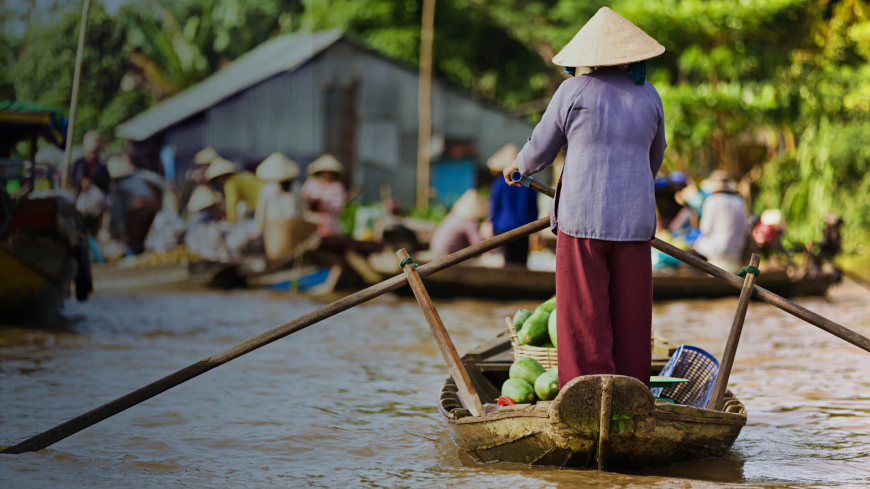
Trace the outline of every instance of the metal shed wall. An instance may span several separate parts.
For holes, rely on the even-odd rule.
[[[285,72],[254,85],[194,116],[163,131],[163,140],[175,148],[179,176],[183,176],[195,153],[206,146],[212,146],[224,157],[250,169],[274,151],[281,151],[304,166],[324,151],[327,119],[326,94],[330,88],[356,86],[356,140],[347,142],[355,145],[354,183],[363,185],[363,202],[379,199],[382,184],[390,185],[394,197],[406,204],[414,204],[416,189],[417,115],[417,72],[343,39],[291,72]],[[533,125],[435,80],[433,87],[433,132],[449,139],[474,141],[479,152],[478,165],[483,166],[486,158],[508,142],[521,146],[531,133]]]

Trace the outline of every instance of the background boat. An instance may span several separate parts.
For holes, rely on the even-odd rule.
[[[555,295],[555,272],[529,269],[521,266],[507,266],[503,268],[495,268],[473,265],[458,265],[428,276],[425,280],[427,290],[432,297],[470,297],[494,299],[545,299]],[[708,275],[682,270],[676,273],[653,273],[653,300],[702,299],[739,296],[740,290]],[[764,271],[757,280],[757,285],[784,297],[807,296],[824,296],[830,286],[838,282],[839,278],[835,273],[820,273],[793,279],[786,270]],[[372,268],[386,277],[399,273],[398,267],[394,269],[387,260],[371,260]],[[404,288],[396,292],[410,295],[410,289]]]

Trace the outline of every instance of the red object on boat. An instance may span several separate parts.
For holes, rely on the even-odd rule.
[[[497,406],[502,407],[516,404],[517,403],[510,398],[506,396],[500,396],[497,400]]]

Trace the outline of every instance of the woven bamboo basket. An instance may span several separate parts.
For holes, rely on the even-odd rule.
[[[557,348],[545,348],[521,344],[517,332],[513,326],[512,318],[506,317],[505,319],[509,330],[511,343],[513,349],[514,359],[517,360],[523,357],[531,357],[540,363],[547,370],[558,366]]]
[[[529,357],[533,358],[541,364],[547,370],[558,366],[557,348],[545,348],[521,344],[517,332],[514,328],[512,318],[506,316],[505,320],[509,330],[514,359],[517,360],[523,357]],[[670,357],[674,352],[676,348],[664,338],[653,334],[651,340],[653,355],[657,354],[666,357]]]

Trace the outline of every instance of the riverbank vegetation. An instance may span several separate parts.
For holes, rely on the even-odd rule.
[[[669,146],[665,170],[684,170],[699,177],[718,167],[739,175],[752,198],[753,211],[780,207],[789,222],[788,239],[796,243],[820,239],[823,218],[831,212],[844,218],[845,261],[870,272],[870,237],[870,70],[870,3],[862,0],[616,0],[609,2],[568,0],[439,0],[436,7],[435,72],[458,86],[531,120],[537,119],[563,77],[549,60],[604,3],[656,37],[668,50],[662,57],[649,62],[649,77],[664,99]],[[371,48],[412,65],[417,65],[421,2],[386,0],[148,0],[126,3],[109,15],[98,0],[92,3],[76,137],[95,127],[110,135],[118,123],[201,80],[270,37],[295,31],[339,28]],[[62,107],[68,106],[79,18],[78,2],[61,2],[53,15],[5,9],[2,22],[39,17],[19,35],[3,29],[0,97],[37,101]]]

